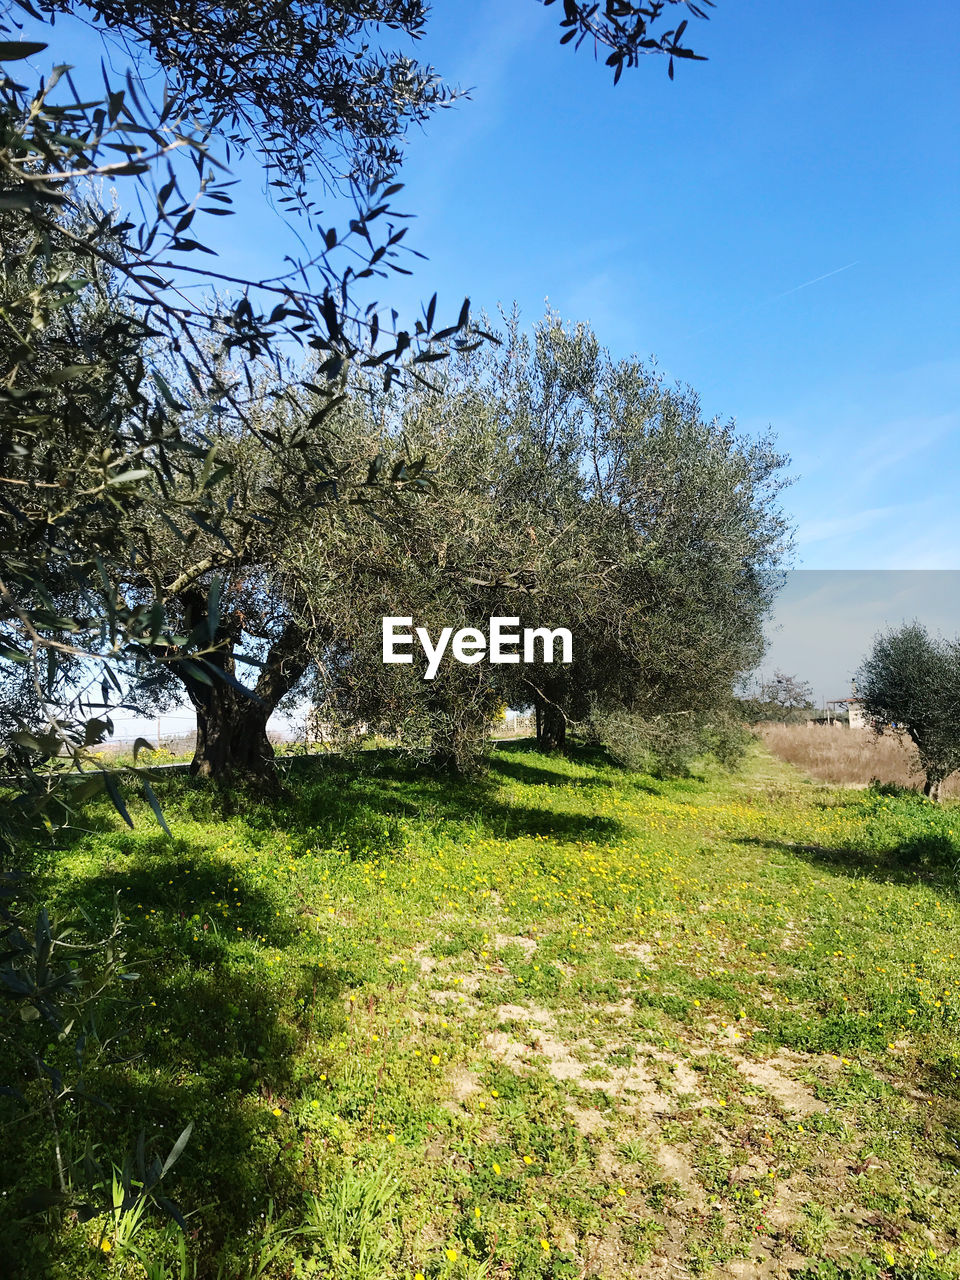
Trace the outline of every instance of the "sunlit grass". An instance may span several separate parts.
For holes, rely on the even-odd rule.
[[[129,1030],[119,1064],[96,1083],[122,1105],[96,1125],[105,1148],[120,1155],[141,1126],[171,1136],[193,1119],[195,1132],[177,1170],[176,1198],[191,1216],[188,1254],[203,1275],[372,1277],[635,1275],[657,1253],[697,1272],[740,1258],[806,1263],[859,1256],[894,1274],[958,1276],[960,936],[956,873],[960,812],[909,796],[829,791],[757,751],[744,773],[665,783],[622,772],[587,751],[556,761],[520,747],[497,751],[488,781],[455,784],[380,758],[323,766],[283,810],[235,798],[227,815],[196,784],[171,779],[162,797],[175,839],[160,835],[146,813],[125,833],[105,809],[89,813],[89,832],[39,858],[44,891],[63,907],[106,920],[118,894],[131,958],[143,976],[132,1008],[116,1011]],[[61,1277],[145,1273],[133,1253],[97,1256],[93,1228],[65,1221],[30,1228],[31,1263]],[[141,1228],[136,1247],[179,1276],[177,1229],[154,1222]],[[35,1182],[46,1153],[23,1148],[10,1197]]]

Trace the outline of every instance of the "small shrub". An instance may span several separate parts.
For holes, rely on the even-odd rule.
[[[590,723],[592,734],[618,763],[633,771],[666,777],[687,777],[694,763],[705,756],[710,755],[726,768],[736,767],[742,757],[750,738],[744,726],[732,716],[724,712],[675,712],[647,718],[625,711],[595,713]]]

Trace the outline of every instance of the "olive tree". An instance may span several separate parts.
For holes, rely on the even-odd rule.
[[[0,82],[0,219],[18,218],[30,288],[0,298],[1,319],[18,346],[0,387],[5,483],[49,487],[48,504],[3,505],[9,579],[0,584],[10,661],[91,657],[105,646],[113,662],[130,653],[138,663],[174,660],[172,639],[189,620],[194,663],[179,670],[215,680],[216,696],[191,688],[197,708],[242,697],[229,659],[213,657],[233,635],[200,605],[222,595],[211,556],[185,556],[191,599],[168,621],[165,598],[127,600],[109,564],[150,561],[133,519],[141,494],[169,507],[177,537],[190,547],[201,532],[218,537],[207,504],[218,482],[229,487],[229,468],[197,465],[197,442],[178,433],[184,395],[153,354],[174,355],[188,400],[198,394],[241,433],[256,431],[237,362],[278,357],[293,345],[309,351],[324,394],[300,420],[314,458],[336,381],[349,362],[380,371],[388,383],[401,367],[436,361],[468,331],[466,305],[452,323],[437,323],[435,298],[409,327],[367,302],[367,281],[395,269],[405,230],[392,206],[405,131],[458,97],[434,71],[399,48],[377,47],[377,35],[420,38],[428,12],[421,0],[344,0],[320,7],[303,2],[223,6],[150,0],[132,7],[116,0],[20,0],[0,22],[0,63],[20,71],[42,55],[56,60],[56,16],[75,14],[116,42],[131,62],[123,81],[105,80],[100,100],[82,100],[61,64],[31,88],[9,73]],[[245,279],[218,272],[209,257],[211,217],[230,213],[232,194],[223,161],[239,154],[259,160],[279,210],[302,216],[301,238],[312,247],[271,278]],[[564,0],[561,40],[607,47],[615,78],[649,52],[675,59],[697,57],[683,42],[686,20],[670,25],[677,5],[703,18],[705,10],[684,0],[586,5]],[[51,374],[40,352],[52,315],[68,307],[110,273],[124,294],[123,317]],[[48,558],[35,565],[16,553],[54,530],[84,604],[69,613],[55,607]],[[323,207],[331,195],[353,202],[345,232],[325,220]],[[17,10],[37,21],[43,40],[18,40]],[[112,209],[94,199],[98,180],[121,189]],[[54,404],[76,395],[84,406],[60,422]],[[266,432],[258,437],[260,448],[297,456]],[[151,98],[153,72],[159,72],[163,102]],[[111,681],[106,675],[101,709],[109,711]],[[202,296],[182,287],[196,282],[208,290]],[[108,547],[87,531],[98,523]]]
[[[627,712],[647,720],[728,710],[736,677],[754,665],[762,650],[762,623],[779,581],[778,569],[791,541],[778,501],[786,460],[767,437],[753,440],[739,436],[733,423],[705,419],[692,389],[668,385],[658,371],[633,358],[614,360],[585,326],[567,328],[548,315],[527,354],[514,362],[531,391],[518,420],[527,423],[525,485],[547,517],[542,535],[551,545],[553,564],[538,580],[537,613],[574,632],[574,661],[570,666],[544,665],[518,672],[517,698],[525,687],[538,715],[539,740],[548,749],[562,748],[568,724],[610,711]]]
[[[696,397],[633,360],[613,361],[587,326],[565,326],[551,313],[527,336],[510,316],[496,346],[458,355],[445,366],[432,389],[404,388],[365,409],[362,393],[355,393],[356,421],[381,451],[405,445],[431,459],[430,490],[402,520],[382,521],[374,532],[344,530],[338,541],[315,539],[299,546],[297,568],[311,604],[338,648],[324,680],[325,697],[350,684],[358,718],[375,723],[379,705],[397,725],[434,721],[464,726],[494,705],[534,706],[542,748],[563,749],[569,723],[599,722],[610,712],[668,725],[675,736],[695,721],[700,734],[729,711],[735,678],[755,664],[762,647],[762,621],[778,581],[776,570],[790,540],[777,500],[785,461],[766,440],[742,440],[731,425],[703,420]],[[380,655],[380,623],[384,615],[410,617],[434,635],[443,627],[486,629],[490,616],[515,617],[520,628],[567,628],[573,635],[573,663],[550,662],[539,648],[530,664],[462,666],[446,657],[433,680],[424,680],[424,663],[384,668]]]
[[[81,101],[60,67],[32,90],[9,73],[0,80],[0,350],[4,362],[0,388],[0,550],[0,660],[30,668],[38,706],[46,709],[40,737],[24,723],[4,760],[26,782],[32,803],[49,786],[23,764],[68,752],[79,769],[91,766],[79,753],[108,733],[127,667],[171,665],[222,695],[232,687],[218,624],[209,611],[169,612],[155,567],[149,513],[161,511],[182,567],[207,602],[218,598],[217,561],[197,552],[206,538],[224,547],[223,513],[236,508],[232,457],[190,428],[197,398],[215,415],[220,439],[240,437],[289,477],[305,477],[313,494],[339,473],[324,438],[324,419],[335,403],[337,373],[347,359],[364,359],[387,375],[420,358],[435,359],[467,327],[467,308],[441,335],[432,315],[406,330],[351,302],[353,282],[393,266],[403,232],[391,223],[378,238],[403,130],[451,97],[434,75],[402,55],[358,57],[352,45],[377,16],[396,26],[417,18],[407,5],[343,13],[300,11],[326,52],[310,73],[323,77],[328,99],[297,116],[287,63],[302,54],[289,27],[250,56],[261,34],[252,15],[170,8],[91,7],[92,17],[161,55],[156,43],[166,13],[167,97],[155,108],[141,82],[105,83],[103,101]],[[315,220],[303,182],[346,171],[360,203],[344,235],[314,227],[320,251],[272,280],[227,280],[195,262],[210,251],[196,236],[231,206],[222,153],[261,148],[278,193],[293,185],[302,213]],[[253,414],[245,366],[265,359],[281,367],[291,342],[312,350],[320,386],[285,388],[288,399],[301,397],[300,432],[292,441]],[[0,40],[0,61],[14,71],[47,50],[39,41]],[[180,286],[192,277],[233,293],[198,298]],[[113,183],[121,194],[110,208],[99,199],[97,181]],[[67,664],[80,662],[87,678],[78,686],[63,679]],[[80,6],[55,4],[26,9],[37,19]],[[5,18],[0,36],[16,34],[12,16]]]
[[[857,691],[866,717],[877,733],[890,732],[910,740],[916,748],[925,777],[923,791],[932,800],[939,802],[943,780],[960,767],[960,641],[933,637],[921,623],[915,621],[878,636],[856,676]]]

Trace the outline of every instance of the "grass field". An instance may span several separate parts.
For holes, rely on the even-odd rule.
[[[662,783],[617,769],[586,753],[559,761],[519,746],[498,750],[488,780],[453,785],[377,756],[323,766],[283,810],[244,802],[228,817],[192,782],[169,780],[162,797],[174,839],[161,835],[145,809],[130,833],[104,808],[89,812],[86,833],[36,858],[43,894],[64,913],[81,907],[105,929],[118,894],[136,993],[104,1012],[102,1035],[126,1027],[112,1064],[90,1083],[118,1106],[95,1121],[101,1159],[134,1148],[141,1125],[162,1155],[190,1120],[195,1131],[163,1188],[187,1213],[188,1239],[157,1214],[140,1221],[18,1216],[22,1195],[50,1177],[52,1151],[15,1122],[5,1099],[0,1273],[36,1277],[329,1277],[333,1280],[726,1276],[960,1277],[960,811],[915,796],[826,789],[755,747],[743,773]],[[66,1158],[80,1160],[82,1149],[66,1132]]]
[[[875,781],[921,790],[924,776],[915,749],[889,733],[879,736],[869,730],[801,724],[797,725],[769,723],[758,726],[761,738],[770,751],[814,778],[837,785],[866,786]],[[956,773],[944,781],[942,793],[945,798],[957,798],[960,794],[960,773]]]

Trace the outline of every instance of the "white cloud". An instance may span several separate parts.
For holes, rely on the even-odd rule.
[[[844,538],[871,528],[879,521],[903,512],[905,508],[904,504],[881,507],[876,507],[825,518],[802,521],[798,527],[797,539],[801,552],[806,545]]]

